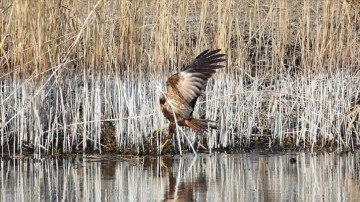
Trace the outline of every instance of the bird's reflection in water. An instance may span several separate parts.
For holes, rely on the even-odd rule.
[[[108,162],[103,162],[101,165],[101,172],[103,179],[113,179],[115,176],[115,174],[117,163],[116,161],[106,161]]]
[[[198,195],[195,199],[195,193],[199,193],[199,189],[201,189],[202,193],[206,193],[207,187],[205,173],[196,173],[196,177],[193,177],[194,173],[190,172],[193,166],[185,167],[184,164],[184,159],[180,157],[179,158],[167,157],[159,157],[155,160],[144,161],[144,165],[150,166],[150,164],[157,164],[150,167],[157,168],[157,177],[167,180],[167,186],[164,192],[163,201],[198,201],[199,197]],[[197,157],[194,157],[190,165],[194,165]]]

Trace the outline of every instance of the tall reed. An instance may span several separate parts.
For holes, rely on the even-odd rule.
[[[167,1],[163,0],[149,1],[5,1],[1,3],[0,35],[1,81],[0,105],[1,117],[1,143],[2,155],[12,155],[24,153],[23,149],[33,150],[37,154],[93,150],[101,152],[107,146],[103,140],[105,135],[114,136],[108,140],[116,143],[115,150],[125,152],[130,148],[137,153],[148,152],[159,146],[165,133],[166,122],[159,112],[157,99],[167,77],[179,70],[205,48],[220,48],[229,56],[226,69],[218,73],[210,83],[204,96],[206,102],[200,105],[196,112],[200,117],[206,111],[206,116],[219,122],[219,130],[200,137],[200,141],[209,149],[224,148],[252,148],[254,142],[263,142],[267,148],[272,149],[277,145],[283,148],[316,150],[326,148],[333,150],[349,150],[358,148],[359,142],[358,123],[359,83],[357,67],[359,66],[360,44],[356,13],[346,1],[322,1],[258,0],[247,2],[227,0],[223,1]],[[197,142],[199,137],[187,131],[192,141]]]

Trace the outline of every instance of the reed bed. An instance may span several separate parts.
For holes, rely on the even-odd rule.
[[[343,151],[356,150],[359,146],[359,71],[360,45],[357,9],[346,1],[324,1],[256,0],[251,2],[231,1],[164,1],[27,1],[2,1],[0,25],[1,91],[0,96],[1,156],[21,154],[29,151],[37,155],[67,153],[78,151],[112,151],[137,154],[160,153],[159,147],[166,135],[166,121],[159,112],[158,98],[168,76],[178,71],[199,53],[207,48],[221,48],[228,56],[227,67],[218,73],[210,83],[195,114],[219,121],[219,129],[199,137],[185,130],[191,142],[204,146],[207,150],[222,149],[233,151],[256,148],[265,149],[290,149],[315,151],[321,149]]]

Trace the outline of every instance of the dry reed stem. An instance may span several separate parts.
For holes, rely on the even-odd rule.
[[[111,121],[115,126],[114,135],[119,151],[132,146],[143,151],[146,140],[154,138],[153,131],[164,126],[165,121],[157,111],[159,92],[155,90],[170,74],[179,70],[201,51],[208,48],[221,48],[228,56],[228,67],[215,77],[216,81],[209,84],[210,91],[204,95],[206,102],[198,104],[197,114],[218,120],[221,127],[203,138],[209,148],[247,147],[252,144],[254,138],[268,139],[267,145],[289,141],[298,148],[307,148],[314,150],[336,142],[338,148],[357,148],[359,141],[357,120],[359,115],[346,113],[358,105],[359,89],[358,69],[360,56],[359,47],[359,32],[352,11],[344,1],[319,1],[257,0],[249,2],[227,1],[175,1],[170,3],[164,0],[150,1],[98,1],[82,2],[78,1],[42,2],[28,1],[2,1],[2,17],[0,21],[0,78],[1,142],[2,154],[11,152],[23,152],[21,145],[25,142],[46,153],[58,151],[68,152],[90,148],[102,152],[101,135],[103,121]],[[190,134],[189,141],[195,141],[196,137]]]

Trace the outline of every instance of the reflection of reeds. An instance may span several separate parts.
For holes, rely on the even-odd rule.
[[[217,75],[216,82],[210,82],[205,98],[207,102],[198,108],[206,110],[206,117],[219,120],[220,130],[203,137],[202,143],[209,148],[251,147],[255,140],[263,141],[266,147],[290,145],[292,149],[310,148],[355,149],[359,143],[358,125],[359,83],[357,72],[360,57],[358,29],[349,17],[350,13],[343,1],[272,1],[258,0],[250,2],[236,1],[174,1],[170,3],[164,0],[150,1],[59,1],[55,3],[48,1],[3,1],[0,22],[0,99],[1,143],[2,155],[22,151],[22,144],[32,147],[38,153],[71,152],[77,150],[113,148],[113,144],[105,145],[101,134],[112,134],[107,140],[116,140],[117,150],[127,153],[130,146],[135,153],[142,153],[150,147],[153,152],[160,142],[157,130],[165,126],[165,120],[158,114],[158,102],[159,88],[166,77],[188,63],[195,55],[208,48],[221,48],[228,56],[228,67]],[[104,128],[111,121],[111,131]]]
[[[253,154],[222,155],[216,154],[212,156],[208,155],[173,157],[166,156],[158,157],[142,157],[136,158],[113,155],[109,156],[90,157],[79,155],[75,158],[46,158],[40,161],[35,161],[31,158],[2,160],[1,177],[1,201],[35,201],[40,198],[44,200],[69,201],[223,201],[358,201],[359,193],[358,153],[351,153],[339,155],[335,153],[326,153],[315,155],[308,153],[286,155],[278,154],[257,155]],[[297,161],[294,165],[289,162],[291,157],[295,157]]]

